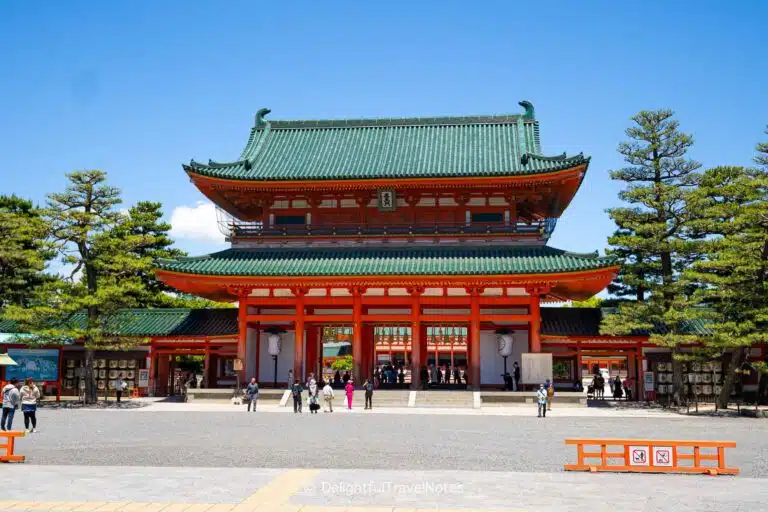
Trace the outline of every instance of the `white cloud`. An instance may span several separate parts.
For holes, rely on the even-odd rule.
[[[216,208],[214,204],[209,202],[200,201],[194,207],[186,206],[180,206],[173,209],[170,222],[172,226],[170,233],[175,240],[185,239],[219,243],[224,243],[224,236],[219,230],[217,224]]]

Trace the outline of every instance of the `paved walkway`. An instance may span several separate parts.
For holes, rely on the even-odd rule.
[[[339,400],[334,409],[334,414],[352,414],[441,415],[492,416],[537,416],[537,409],[535,405],[490,406],[477,409],[469,408],[407,407],[383,407],[370,410],[355,408],[351,411],[342,407]],[[581,406],[562,406],[548,412],[548,416],[554,417],[641,418],[681,418],[682,416],[671,411],[662,409],[637,409],[609,407],[593,408]],[[212,403],[213,401],[198,400],[186,403],[161,402],[153,401],[149,406],[137,409],[124,409],[128,411],[144,413],[161,412],[220,412],[245,411],[245,406],[237,406],[226,403]],[[258,404],[258,411],[265,413],[293,413],[292,407],[282,407],[273,402]],[[92,409],[98,412],[122,412],[118,409]],[[685,416],[686,419],[696,420],[704,417]],[[303,414],[308,414],[306,407]]]
[[[486,510],[553,512],[589,510],[593,512],[610,511],[711,511],[760,510],[768,500],[768,491],[764,480],[747,478],[661,475],[436,471],[302,469],[165,468],[137,467],[36,466],[2,466],[3,478],[0,493],[0,510],[9,511],[232,512],[237,511],[290,512],[363,512],[441,510],[457,511]]]

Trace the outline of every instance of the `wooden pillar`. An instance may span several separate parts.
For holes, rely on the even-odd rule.
[[[61,346],[59,347],[58,366],[58,370],[57,393],[57,403],[60,403],[61,399],[61,390],[63,382],[63,367],[64,363],[63,358],[63,347]]]
[[[355,287],[350,290],[353,296],[353,338],[352,345],[353,367],[353,378],[356,384],[362,384],[361,378],[362,378],[363,349],[362,342],[362,288]]]
[[[237,378],[236,388],[239,389],[241,384],[245,382],[245,377],[246,367],[245,362],[246,358],[247,324],[247,306],[245,298],[241,294],[238,307],[239,308],[238,321],[238,338],[236,359],[240,361],[241,369],[236,372]]]
[[[421,315],[421,304],[420,297],[423,292],[423,288],[414,288],[408,290],[411,296],[411,390],[417,390],[425,387],[426,383],[421,383],[421,369],[426,363],[426,346],[422,342],[422,337],[426,342],[426,337],[422,336]]]
[[[539,287],[529,287],[527,290],[530,295],[530,311],[531,319],[529,322],[529,352],[534,353],[541,353],[540,328],[541,324],[540,317],[540,299],[542,291]]]
[[[576,378],[580,383],[582,380],[582,361],[581,346],[581,342],[577,340],[576,355]]]
[[[203,371],[204,381],[203,387],[207,388],[211,388],[210,381],[210,374],[211,364],[210,357],[211,359],[210,342],[206,338],[204,349],[204,367]]]
[[[261,338],[261,334],[260,323],[256,323],[254,326],[255,336],[255,369],[253,377],[255,377],[258,384],[260,378],[260,354]],[[259,312],[257,309],[257,314]]]
[[[472,390],[480,390],[480,362],[481,358],[480,349],[480,308],[479,297],[480,291],[474,287],[470,292],[471,315],[470,316],[470,361],[469,365],[470,371],[470,384]]]
[[[636,380],[635,401],[641,401],[645,400],[645,393],[643,365],[643,359],[642,346],[640,342],[638,342],[636,352],[637,350],[636,359]]]
[[[307,290],[298,289],[293,291],[296,297],[296,305],[295,303],[296,315],[294,325],[294,360],[293,377],[301,382],[305,382],[304,369],[304,335],[305,331],[304,320],[304,296]]]

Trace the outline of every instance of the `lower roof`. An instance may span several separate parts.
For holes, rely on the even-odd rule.
[[[125,336],[170,337],[180,336],[191,337],[220,336],[236,336],[238,332],[238,310],[234,308],[208,309],[191,309],[175,308],[173,309],[123,309],[114,317],[115,334]],[[599,328],[603,316],[611,313],[611,309],[591,308],[543,307],[541,311],[541,334],[547,336],[597,337],[601,336]],[[711,331],[703,320],[693,320],[685,329],[685,333],[704,336],[710,335]],[[18,327],[14,321],[0,319],[0,333],[8,334],[19,333]],[[72,318],[77,325],[84,325],[85,313],[80,313]],[[637,331],[634,336],[649,336],[650,331]],[[7,342],[23,343],[23,338]],[[652,333],[661,333],[665,329],[655,329]]]
[[[158,261],[158,269],[178,273],[213,276],[285,277],[328,276],[359,276],[480,275],[546,274],[594,270],[617,265],[617,259],[610,257],[601,257],[596,253],[573,253],[546,246],[487,246],[471,247],[434,245],[427,247],[389,247],[289,248],[230,249],[204,256]]]

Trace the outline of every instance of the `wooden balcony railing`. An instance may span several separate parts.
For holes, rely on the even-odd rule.
[[[248,222],[228,219],[219,221],[219,228],[225,236],[232,238],[282,237],[289,236],[312,237],[361,236],[396,236],[407,237],[412,236],[449,235],[525,235],[549,238],[554,228],[555,218],[527,223],[522,222],[509,224],[501,223],[436,223],[390,224],[366,223],[323,225],[303,224],[266,226],[259,222]]]

